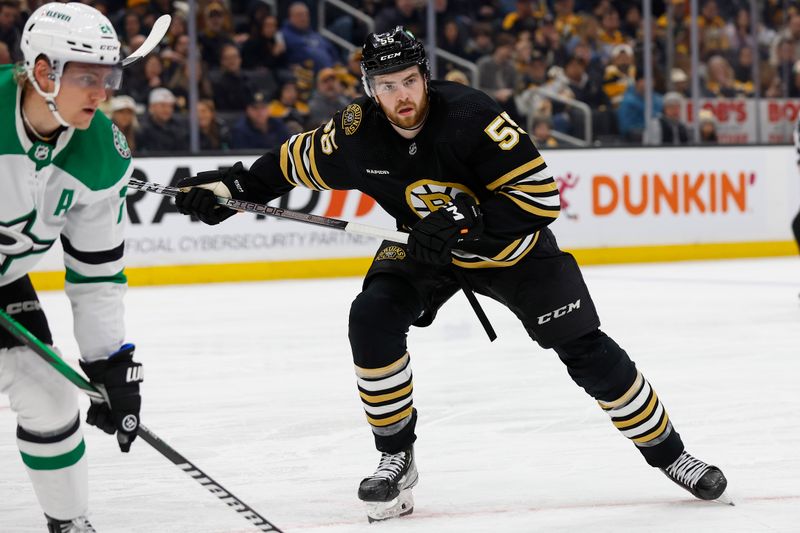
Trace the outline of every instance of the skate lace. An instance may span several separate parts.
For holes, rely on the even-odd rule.
[[[97,533],[89,521],[85,516],[81,516],[70,521],[59,524],[60,529],[60,533]]]
[[[403,469],[406,462],[406,452],[401,452],[394,454],[383,452],[378,466],[375,473],[370,477],[374,479],[394,479]]]
[[[666,472],[674,479],[694,489],[696,484],[707,470],[709,465],[695,458],[684,451],[679,458],[666,468]]]

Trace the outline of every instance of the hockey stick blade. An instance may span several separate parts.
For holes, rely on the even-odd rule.
[[[228,198],[216,197],[217,204],[239,211],[264,215],[291,220],[365,236],[374,237],[405,244],[408,242],[408,233],[376,227],[323,216],[308,214],[262,204]],[[129,188],[174,197],[182,190],[178,188],[134,179],[130,179]]]
[[[232,494],[200,469],[162,440],[145,426],[140,424],[136,434],[153,447],[153,448],[247,520],[260,531],[267,532],[284,533],[280,529]],[[29,348],[63,376],[92,398],[106,401],[100,391],[69,365],[49,346],[42,342],[22,325],[7,314],[4,310],[0,309],[0,325],[21,343]]]
[[[149,54],[161,41],[166,34],[171,24],[171,16],[165,14],[158,18],[155,22],[149,34],[141,46],[134,51],[129,56],[122,60],[121,64],[122,68],[128,67]]]

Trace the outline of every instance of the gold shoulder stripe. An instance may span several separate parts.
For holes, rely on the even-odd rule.
[[[519,176],[544,164],[543,156],[540,156],[535,159],[516,168],[505,174],[496,180],[487,185],[487,189],[494,190],[504,184]]]
[[[311,132],[310,159],[310,167],[314,178],[319,185],[323,188],[329,190],[332,188],[327,185],[320,175],[317,168],[315,154],[315,136],[319,129],[319,127]]]
[[[302,150],[303,144],[309,133],[302,133],[297,138],[292,148],[292,157],[295,168],[299,177],[305,186],[313,190],[319,190],[311,181],[307,174],[303,163]]]
[[[551,218],[557,218],[560,213],[560,209],[546,210],[521,201],[511,195],[501,191],[500,194],[510,199],[519,207],[527,212],[540,216]]]

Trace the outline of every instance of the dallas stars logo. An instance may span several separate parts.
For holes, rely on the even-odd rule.
[[[46,240],[40,239],[32,233],[31,229],[35,223],[37,214],[35,208],[30,213],[8,222],[0,221],[0,275],[5,274],[14,260],[33,254],[46,252],[53,244],[55,240]]]

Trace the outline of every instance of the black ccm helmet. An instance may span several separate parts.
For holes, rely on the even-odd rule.
[[[371,80],[377,75],[386,74],[402,70],[414,65],[419,65],[423,76],[427,82],[430,78],[430,68],[423,45],[412,33],[401,26],[396,26],[393,30],[383,33],[372,33],[367,36],[366,41],[362,49],[362,59],[361,63],[362,81],[367,96],[374,98],[371,86]]]

